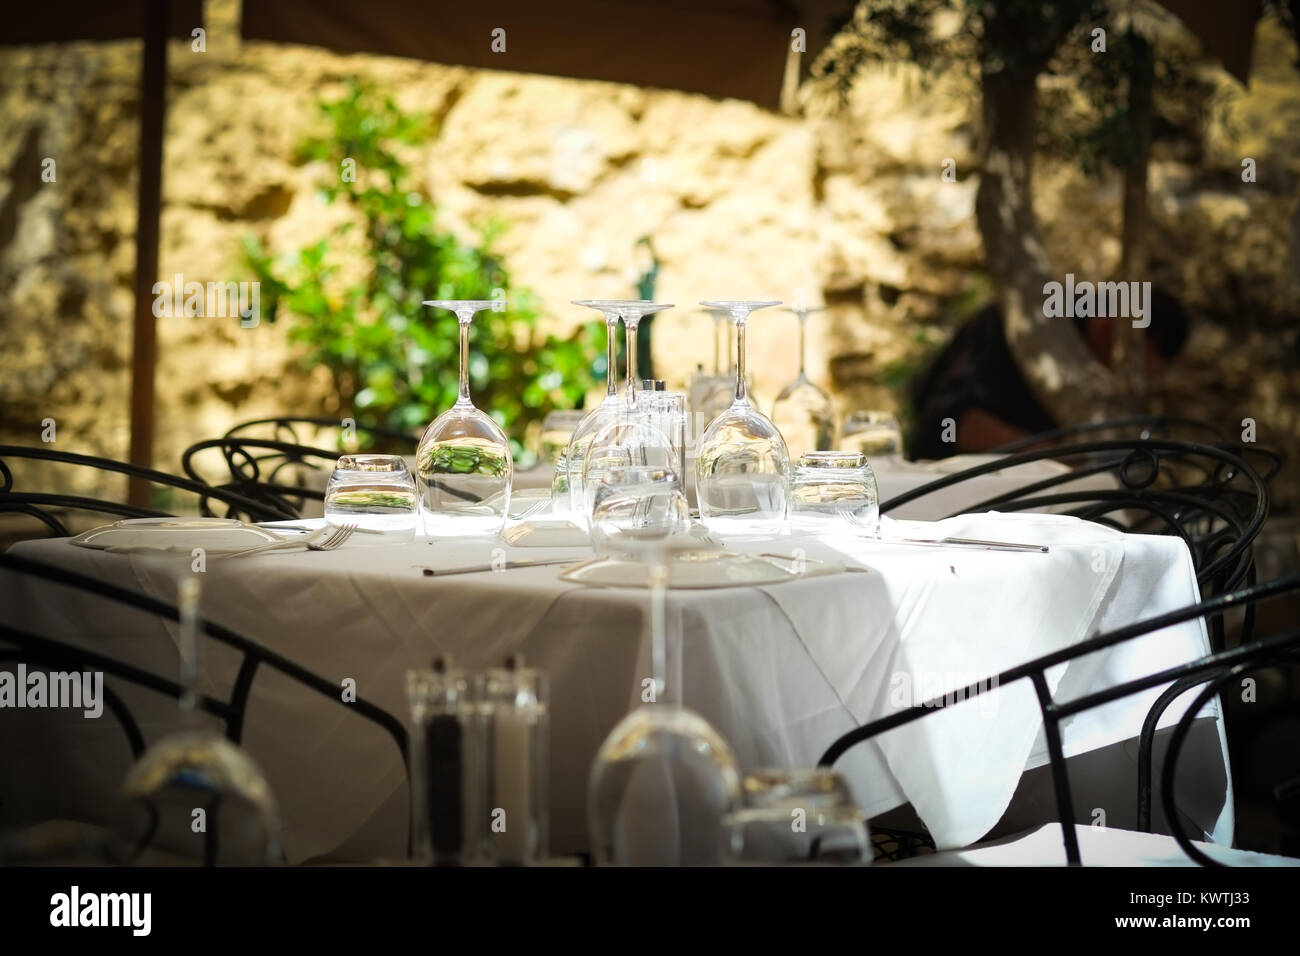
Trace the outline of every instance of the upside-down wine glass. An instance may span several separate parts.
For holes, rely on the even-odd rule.
[[[745,360],[745,329],[749,314],[757,309],[781,304],[777,301],[726,300],[701,302],[704,307],[726,309],[737,329],[735,393],[730,407],[712,420],[701,438],[697,462],[697,496],[701,519],[709,529],[723,535],[773,535],[781,533],[786,515],[789,456],[785,441],[774,423],[751,405],[747,395]]]
[[[206,865],[264,865],[282,862],[281,825],[277,803],[265,776],[249,754],[217,731],[199,723],[200,574],[191,572],[188,552],[177,568],[167,569],[176,575],[178,588],[180,679],[180,728],[154,743],[130,768],[120,789],[123,799],[115,829],[121,853],[127,862],[141,862],[146,851],[162,851],[185,862]]]
[[[892,412],[880,410],[859,410],[851,413],[846,417],[841,432],[841,444],[843,448],[860,452],[869,458],[885,456],[901,456],[903,452],[903,439],[901,426]]]
[[[703,426],[707,424],[729,407],[733,399],[735,378],[735,351],[732,345],[733,338],[729,312],[724,309],[711,308],[706,310],[714,320],[714,348],[715,354],[714,373],[702,391],[697,410],[701,415]],[[727,355],[727,368],[722,370],[719,355],[720,342]],[[722,337],[717,335],[721,323]]]
[[[616,420],[620,407],[617,380],[617,330],[619,315],[616,306],[618,300],[574,300],[573,304],[600,310],[605,319],[607,332],[606,393],[601,403],[586,414],[573,431],[564,455],[570,513],[585,525],[585,514],[581,484],[586,452],[595,434],[606,425]]]
[[[810,313],[823,311],[824,307],[797,305],[789,310],[798,318],[799,368],[797,378],[779,392],[772,409],[772,420],[786,439],[790,454],[794,458],[807,452],[831,450],[834,440],[834,410],[829,396],[806,376],[805,353],[806,319]]]
[[[667,303],[656,303],[645,300],[575,300],[574,304],[599,310],[605,316],[607,331],[607,386],[605,399],[575,430],[566,453],[571,509],[577,522],[585,526],[589,518],[592,494],[585,486],[587,473],[599,474],[598,468],[593,472],[588,454],[596,437],[604,432],[603,444],[608,447],[612,431],[622,424],[627,424],[636,413],[637,371],[637,330],[642,317],[673,307]],[[626,334],[627,382],[623,399],[619,399],[616,386],[617,322],[622,318]],[[628,459],[627,464],[644,464],[648,462]]]
[[[514,463],[508,439],[496,421],[473,405],[469,391],[469,327],[475,312],[504,307],[504,300],[428,300],[422,304],[455,312],[459,324],[460,346],[459,390],[457,402],[428,425],[417,451],[417,481],[425,536],[494,536],[502,530],[508,513]]]
[[[610,468],[601,475],[592,519],[593,537],[601,550],[638,557],[649,563],[651,655],[649,680],[640,685],[641,703],[613,728],[597,753],[589,778],[588,808],[592,854],[596,865],[717,865],[726,858],[728,833],[723,821],[739,806],[740,784],[738,764],[728,744],[703,717],[684,706],[682,687],[682,646],[679,635],[672,668],[668,664],[666,597],[670,579],[670,542],[690,528],[686,501],[674,474],[664,469],[637,466]]]

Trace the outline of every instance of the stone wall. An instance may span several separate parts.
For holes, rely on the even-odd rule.
[[[803,297],[832,307],[810,320],[809,374],[832,392],[841,411],[898,403],[898,384],[946,338],[959,307],[988,294],[972,212],[976,184],[976,92],[966,76],[922,85],[908,69],[866,75],[843,111],[797,118],[688,94],[238,42],[233,2],[210,2],[206,53],[176,41],[170,48],[161,273],[201,281],[239,278],[238,242],[251,234],[280,250],[320,236],[332,212],[314,194],[322,169],[292,163],[293,146],[316,125],[315,102],[357,74],[392,92],[403,107],[439,116],[442,130],[421,163],[446,224],[458,229],[487,214],[510,224],[502,246],[515,282],[538,293],[548,325],[562,330],[588,318],[570,298],[627,296],[637,271],[636,238],[651,234],[662,263],[658,297],[680,305],[656,321],[654,348],[660,375],[679,383],[712,354],[708,319],[691,306],[709,296]],[[46,416],[58,421],[60,447],[126,457],[138,103],[138,43],[0,50],[0,440],[33,443]],[[1295,334],[1275,321],[1224,323],[1239,308],[1264,317],[1296,311],[1285,251],[1288,216],[1300,182],[1300,87],[1281,31],[1263,32],[1252,95],[1232,98],[1232,116],[1214,120],[1203,156],[1157,155],[1152,176],[1158,266],[1209,316],[1172,391],[1179,409],[1228,422],[1253,412],[1264,439],[1299,435],[1297,384],[1272,372]],[[282,324],[243,329],[229,319],[159,319],[157,463],[173,471],[186,444],[261,414],[320,411],[327,380],[297,368]],[[1048,244],[1062,272],[1105,273],[1118,259],[1119,188],[1114,178],[1087,179],[1067,165],[1044,163],[1038,198]],[[763,405],[796,373],[795,320],[774,311],[751,323],[749,358]],[[1260,183],[1242,186],[1238,165],[1245,154],[1259,160]],[[40,182],[41,161],[56,159],[57,182]],[[957,183],[939,179],[945,158],[956,160]]]

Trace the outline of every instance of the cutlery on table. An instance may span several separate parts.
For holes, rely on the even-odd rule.
[[[311,551],[331,551],[337,549],[350,538],[357,529],[357,525],[348,523],[336,526],[326,526],[300,538],[288,539],[233,553],[214,555],[220,558],[236,558],[266,552],[304,546]]]
[[[329,526],[323,525],[312,526],[308,525],[286,524],[276,523],[257,525],[265,530],[273,533],[281,531],[292,531],[313,533],[318,532]],[[358,527],[355,528],[355,533],[370,534],[384,534],[383,530],[371,528]],[[295,539],[299,544],[303,539]]]
[[[880,538],[881,543],[894,544],[902,544],[941,547],[970,548],[981,550],[1006,551],[1037,553],[1049,553],[1049,547],[1045,545],[953,537],[946,537],[939,539],[904,538]]]
[[[413,566],[421,569],[425,575],[438,577],[450,575],[509,570],[518,568],[548,566],[571,564],[584,560],[580,557],[558,558],[506,562],[498,566],[487,564],[441,569],[418,565]]]
[[[758,557],[769,559],[769,563],[774,563],[778,561],[785,562],[792,565],[798,566],[801,561],[806,562],[810,559],[805,558],[801,559],[795,556],[770,553],[759,553]],[[843,565],[843,572],[869,573],[869,568],[852,565]],[[783,567],[781,569],[793,574],[799,574],[800,572],[791,570]]]
[[[538,513],[551,504],[550,498],[542,498],[533,502],[517,514],[508,516],[510,521],[523,521]]]
[[[919,545],[923,546],[969,548],[984,550],[1015,551],[1041,553],[1049,553],[1049,547],[1042,545],[957,537],[946,537],[938,539],[910,538],[891,538],[880,536],[875,528],[869,528],[867,524],[850,512],[846,512],[843,516],[851,524],[868,529],[870,535],[881,543]]]

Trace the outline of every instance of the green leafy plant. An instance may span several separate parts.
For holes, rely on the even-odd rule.
[[[421,299],[506,299],[507,310],[479,312],[470,330],[469,376],[475,403],[493,416],[509,434],[514,455],[528,459],[522,443],[525,428],[554,408],[573,408],[592,384],[591,363],[595,330],[585,328],[568,340],[538,333],[536,297],[512,284],[496,244],[505,227],[497,221],[484,221],[469,242],[438,226],[433,198],[413,178],[408,161],[438,133],[426,117],[404,113],[393,100],[353,80],[341,98],[320,103],[326,132],[299,145],[299,162],[321,162],[331,171],[318,190],[324,203],[342,207],[339,223],[316,241],[290,252],[273,253],[252,237],[244,241],[243,259],[260,283],[265,318],[291,317],[290,341],[303,347],[302,365],[329,370],[338,414],[408,431],[421,427],[456,401],[459,358],[457,320],[451,313],[422,306]]]

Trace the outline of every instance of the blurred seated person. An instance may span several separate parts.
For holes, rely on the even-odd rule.
[[[972,317],[912,385],[912,404],[916,411],[914,428],[906,447],[912,459],[937,459],[960,453],[983,453],[1027,436],[1061,427],[1038,402],[1007,345],[1000,308],[994,303]],[[1159,370],[1182,349],[1188,336],[1188,318],[1177,298],[1154,288],[1151,293],[1150,324],[1144,331],[1144,365],[1147,375]],[[1113,320],[1108,315],[1059,320],[1073,322],[1096,360],[1110,366]],[[955,443],[943,442],[944,418],[955,420]]]

